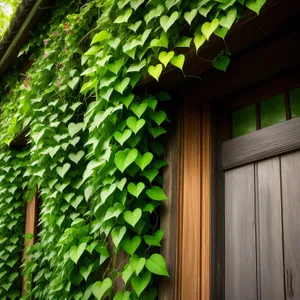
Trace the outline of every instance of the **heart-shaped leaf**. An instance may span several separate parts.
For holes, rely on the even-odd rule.
[[[130,0],[130,5],[134,10],[138,10],[137,9],[141,4],[143,4],[145,0]]]
[[[148,73],[158,81],[159,81],[159,78],[162,72],[163,68],[162,64],[158,64],[155,66],[150,66],[148,69]]]
[[[73,91],[75,87],[79,82],[80,78],[78,77],[74,77],[72,80],[68,81],[68,85]]]
[[[147,25],[152,19],[159,17],[162,14],[165,9],[163,5],[161,4],[158,5],[147,13],[144,17],[144,19]]]
[[[147,190],[146,193],[152,200],[161,201],[163,200],[167,200],[167,197],[164,192],[163,189],[157,186],[153,186],[152,188]]]
[[[87,243],[81,243],[78,247],[75,245],[70,248],[70,253],[69,251],[70,259],[75,262],[76,265],[78,261],[81,256],[85,250],[87,245]]]
[[[150,128],[148,129],[151,134],[154,138],[156,138],[161,135],[166,133],[167,132],[164,128],[160,127],[156,127],[154,128]]]
[[[201,30],[203,34],[206,38],[208,41],[212,33],[216,30],[219,25],[219,20],[217,19],[215,19],[211,22],[207,22],[202,25]]]
[[[77,133],[83,129],[84,123],[80,123],[74,124],[76,123],[70,123],[68,126],[68,130],[71,137],[75,136]]]
[[[109,278],[107,278],[102,281],[104,282],[97,281],[99,282],[95,282],[92,286],[92,291],[93,295],[98,299],[96,300],[103,300],[108,292],[111,290],[112,286],[112,280]]]
[[[192,38],[186,36],[182,36],[179,40],[175,45],[175,47],[184,47],[189,48],[192,40]]]
[[[121,145],[123,145],[125,141],[129,139],[132,134],[132,131],[130,129],[126,129],[122,132],[119,131],[115,132],[114,137],[120,144]]]
[[[169,274],[167,270],[165,261],[163,257],[159,254],[153,254],[146,262],[146,268],[152,273],[159,275],[165,276],[169,276]]]
[[[113,184],[107,185],[102,188],[100,195],[101,201],[104,203],[109,196],[115,191],[116,187],[117,187],[115,183]]]
[[[136,164],[140,167],[142,171],[150,164],[153,159],[153,154],[149,152],[148,152],[143,155],[139,154],[135,161]]]
[[[131,14],[132,16],[133,10],[130,8],[126,10],[123,15],[118,16],[114,22],[114,23],[118,24],[123,23],[127,23],[129,18],[130,18]]]
[[[123,173],[126,168],[131,164],[134,162],[137,157],[138,153],[139,152],[135,149],[129,150],[131,149],[125,149],[127,150],[117,152],[115,156],[114,161],[118,169]]]
[[[121,227],[118,226],[114,228],[111,233],[112,239],[114,244],[117,249],[124,236],[126,232],[126,228],[125,226]]]
[[[225,39],[226,34],[227,36],[228,30],[226,27],[219,27],[215,30],[214,34],[218,36],[223,39]]]
[[[117,75],[122,67],[123,65],[124,67],[124,60],[125,59],[121,58],[117,60],[112,63],[107,65],[107,69],[116,75]]]
[[[58,174],[61,178],[64,178],[65,174],[67,173],[71,166],[69,163],[65,163],[62,167],[60,166],[57,167],[56,170]]]
[[[134,98],[134,94],[129,94],[128,96],[124,96],[120,98],[119,98],[121,103],[123,103],[126,107],[127,109],[131,103],[132,102]]]
[[[166,67],[167,67],[167,66],[170,61],[174,56],[174,51],[171,51],[167,53],[168,52],[162,51],[159,55],[159,59],[162,64]]]
[[[148,271],[141,276],[137,276],[133,275],[131,279],[131,284],[134,290],[138,296],[139,297],[140,295],[145,289],[148,285],[151,279],[151,273]]]
[[[133,212],[129,211],[124,212],[123,217],[124,215],[124,220],[133,227],[135,227],[135,226],[140,219],[142,215],[142,212],[140,208],[136,208]]]
[[[247,0],[246,3],[246,7],[251,10],[257,13],[258,15],[262,7],[266,2],[266,0]]]
[[[121,292],[123,291],[118,291],[114,297],[113,300],[130,300],[130,293],[129,291]]]
[[[206,40],[205,36],[200,33],[195,32],[194,38],[194,42],[197,53],[198,52],[199,48],[203,45]]]
[[[128,253],[128,254],[133,255],[139,246],[141,242],[141,238],[140,236],[136,236],[132,239],[126,238],[122,241],[121,245],[122,249]]]
[[[167,32],[169,28],[173,25],[178,18],[179,17],[179,13],[176,11],[172,13],[170,17],[166,16],[162,16],[160,19],[160,23],[165,32]]]
[[[165,5],[169,11],[173,6],[174,6],[180,2],[182,0],[166,0],[165,3]]]
[[[222,16],[220,19],[220,25],[227,28],[229,30],[235,21],[237,17],[237,9],[234,7],[233,7],[227,12],[226,16]]]
[[[145,120],[143,119],[137,120],[137,118],[132,116],[130,117],[126,120],[126,123],[130,130],[131,129],[136,135],[137,133],[145,124]]]
[[[130,105],[130,108],[139,119],[142,116],[146,110],[148,106],[148,103],[146,102],[142,102],[144,103],[139,104],[135,102]]]
[[[185,20],[189,23],[190,26],[193,20],[196,16],[198,12],[198,10],[196,9],[191,10],[193,11],[188,12],[187,11],[184,15]]]
[[[104,30],[101,31],[95,35],[91,43],[92,46],[95,43],[100,42],[104,40],[109,39],[111,36],[112,35],[108,32]]]
[[[92,263],[87,266],[84,265],[80,266],[79,273],[80,271],[80,273],[84,278],[86,282],[87,280],[87,279],[91,272],[94,264]]]
[[[170,63],[182,70],[183,69],[184,61],[185,63],[185,58],[184,54],[179,54],[181,55],[175,56],[170,60]]]
[[[142,23],[141,19],[140,21],[137,22],[133,24],[129,24],[128,27],[129,29],[135,32],[136,32]]]
[[[58,146],[54,147],[50,147],[48,148],[48,152],[52,159],[58,151],[60,147]]]
[[[119,81],[116,85],[115,83],[114,90],[115,90],[119,92],[121,94],[123,94],[124,91],[129,84],[130,83],[130,79],[131,78],[128,77],[124,78],[120,83]]]
[[[155,121],[158,126],[160,126],[162,122],[164,122],[167,118],[167,116],[165,112],[163,111],[159,111],[157,112],[153,112],[151,116],[151,119]]]
[[[168,48],[168,38],[166,33],[164,32],[163,32],[160,37],[160,39],[153,39],[150,44],[150,47],[154,48],[155,47],[159,47]]]
[[[75,164],[79,164],[77,163],[83,158],[85,154],[84,151],[80,150],[82,151],[77,152],[76,154],[74,153],[70,153],[69,156],[70,160],[72,160]]]
[[[219,56],[215,59],[214,59],[212,63],[215,68],[225,72],[226,71],[228,66],[230,62],[230,57],[227,55],[223,55]]]
[[[145,184],[141,182],[136,185],[133,183],[129,183],[127,187],[128,192],[137,198],[138,198],[141,193],[144,189],[145,188]]]
[[[154,169],[150,170],[144,171],[140,174],[145,177],[149,180],[150,183],[152,183],[153,180],[158,174],[159,173],[158,170]]]

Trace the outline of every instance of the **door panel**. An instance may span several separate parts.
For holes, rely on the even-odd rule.
[[[280,160],[278,156],[274,158],[257,163],[256,185],[257,187],[257,214],[258,218],[257,222],[258,232],[258,236],[257,240],[258,246],[258,280],[260,288],[260,299],[265,300],[271,299],[274,300],[284,300],[284,294],[283,262],[282,231],[281,197],[280,178]]]
[[[226,172],[225,181],[226,190],[225,193],[225,267],[225,300],[253,300],[257,299],[256,272],[256,261],[255,222],[255,198],[254,167],[254,163],[246,166],[240,167]]]
[[[286,275],[286,288],[287,296],[291,296],[294,294],[294,299],[300,299],[300,151],[282,156],[281,160],[282,178],[282,191],[283,213],[284,244],[285,263]],[[289,275],[287,277],[287,271],[289,271]]]

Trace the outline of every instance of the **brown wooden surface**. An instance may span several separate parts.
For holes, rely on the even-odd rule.
[[[26,257],[25,256],[26,250],[27,248],[35,243],[37,230],[38,218],[38,196],[36,195],[32,200],[27,202],[26,205],[26,217],[25,230],[25,234],[33,234],[33,238],[26,243],[24,245],[23,253],[22,258]],[[25,280],[23,277],[22,282],[22,295],[24,295],[25,289]]]
[[[167,113],[170,122],[167,129],[168,133],[168,136],[165,142],[165,155],[164,159],[168,162],[168,166],[164,170],[164,184],[163,188],[169,200],[163,202],[161,207],[160,222],[160,226],[165,232],[162,242],[161,254],[162,254],[166,261],[168,270],[170,277],[165,277],[160,280],[159,291],[159,299],[164,300],[175,299],[176,275],[176,255],[177,233],[176,226],[177,216],[177,212],[178,178],[179,161],[178,152],[179,147],[178,130],[178,109],[176,104],[171,110],[169,105],[165,110]]]
[[[256,240],[255,217],[255,194],[254,171],[254,163],[249,165],[230,170],[225,173],[225,300],[257,300],[256,266]]]
[[[259,289],[259,295],[261,300],[267,299],[278,300],[284,300],[284,276],[283,257],[281,201],[281,189],[280,166],[279,156],[274,158],[257,163],[256,168],[256,185],[257,197],[256,202],[257,214],[257,253],[258,277],[257,279],[260,284]]]
[[[300,197],[300,151],[294,153],[285,155],[281,157],[282,177],[282,203],[283,207],[284,249],[286,290],[286,299],[300,299],[300,262],[299,258],[300,250]],[[292,276],[292,291],[289,290],[289,287],[287,275],[288,270]],[[289,293],[293,292],[293,298]]]
[[[227,169],[273,156],[289,152],[299,148],[300,146],[300,117],[278,124],[271,126],[249,134],[224,142],[223,147],[222,164],[224,169]]]

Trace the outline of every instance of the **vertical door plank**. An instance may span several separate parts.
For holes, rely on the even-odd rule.
[[[256,264],[255,208],[255,194],[254,171],[254,164],[246,165],[226,172],[225,175],[225,300],[253,300],[257,299]]]
[[[201,179],[201,151],[200,138],[201,134],[200,113],[200,104],[196,105],[189,100],[184,103],[183,138],[182,160],[183,162],[183,186],[181,204],[181,220],[179,220],[180,232],[181,237],[180,242],[180,256],[181,270],[180,279],[181,289],[178,299],[185,299],[196,300],[201,299],[201,221],[201,189],[200,185]]]
[[[257,164],[257,201],[258,223],[258,277],[260,280],[260,299],[284,300],[284,281],[283,258],[282,235],[281,193],[280,170],[280,164],[279,157],[262,161]]]
[[[299,257],[300,253],[300,151],[294,153],[288,154],[281,157],[282,175],[282,194],[283,216],[284,242],[285,266],[287,299],[293,295],[293,299],[300,299],[300,261]],[[287,271],[292,275],[292,280],[288,280]]]
[[[211,245],[211,116],[210,105],[207,103],[203,103],[202,121],[201,140],[201,159],[202,157],[201,166],[202,164],[201,173],[201,240],[201,299],[206,300],[210,300],[210,279]]]

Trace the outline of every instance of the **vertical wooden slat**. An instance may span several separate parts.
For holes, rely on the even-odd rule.
[[[202,120],[201,141],[202,139],[201,148],[201,299],[206,300],[210,300],[210,277],[211,239],[211,121],[210,117],[211,117],[210,107],[208,103],[203,104]]]
[[[254,164],[247,165],[225,172],[225,300],[253,300],[257,299],[256,268],[256,239],[255,216],[255,194],[254,171]]]
[[[284,279],[282,237],[281,206],[281,190],[279,157],[274,158],[259,162],[257,165],[257,209],[258,215],[257,222],[259,243],[258,244],[258,248],[259,257],[258,262],[260,285],[260,299],[284,300]]]
[[[286,291],[286,299],[300,299],[300,262],[299,258],[300,248],[300,193],[300,151],[285,155],[281,157],[282,191],[283,226],[284,234],[284,247]]]
[[[183,151],[182,155],[183,163],[183,177],[182,206],[182,219],[180,223],[182,229],[181,252],[181,294],[179,299],[200,299],[201,295],[200,287],[201,285],[201,235],[201,188],[200,186],[201,180],[200,176],[201,172],[201,142],[200,105],[196,106],[189,98],[184,104],[183,137]]]
[[[22,259],[23,257],[24,259],[27,248],[35,243],[37,230],[38,216],[38,197],[39,196],[35,195],[34,198],[26,203],[26,219],[25,230],[25,234],[33,234],[33,238],[26,243],[24,245],[23,253],[22,255]],[[22,295],[24,295],[25,291],[25,279],[23,276],[22,281]]]

